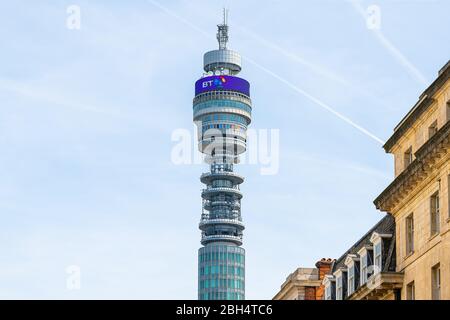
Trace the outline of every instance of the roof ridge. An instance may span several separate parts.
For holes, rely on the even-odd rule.
[[[372,233],[383,223],[388,220],[390,220],[388,225],[389,227],[393,225],[394,223],[391,215],[387,214],[381,219],[367,232],[356,242],[341,256],[336,260],[336,264],[337,266],[338,262],[342,260],[356,247],[365,239]],[[333,264],[333,268],[334,270],[334,266]]]

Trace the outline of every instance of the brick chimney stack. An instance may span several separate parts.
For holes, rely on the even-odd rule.
[[[335,260],[330,258],[323,258],[315,264],[316,268],[318,269],[319,279],[319,280],[323,280],[324,276],[330,273],[332,266],[332,265]],[[316,289],[316,300],[321,300],[323,299],[324,291],[324,286],[322,285]]]

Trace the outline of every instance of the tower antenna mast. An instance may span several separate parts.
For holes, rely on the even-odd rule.
[[[221,50],[225,50],[229,38],[228,35],[228,28],[229,30],[228,23],[228,11],[225,7],[223,10],[223,24],[219,24],[218,27],[217,39],[219,43],[219,49]]]

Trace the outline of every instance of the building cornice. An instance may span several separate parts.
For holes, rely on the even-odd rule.
[[[360,287],[346,299],[351,300],[363,300],[378,299],[392,292],[396,289],[401,289],[403,286],[403,279],[404,275],[400,272],[383,272],[373,275],[368,279],[367,283]]]
[[[450,60],[443,69],[442,68],[437,79],[426,89],[420,97],[418,102],[414,106],[395,128],[395,130],[393,134],[383,146],[386,152],[389,152],[392,148],[405,133],[415,122],[428,108],[434,101],[433,97],[438,90],[450,79]]]
[[[396,204],[409,194],[409,193],[415,186],[426,178],[427,174],[432,167],[436,163],[442,158],[448,154],[448,149],[450,145],[450,120],[442,128],[421,147],[417,151],[415,154],[415,160],[400,174],[393,181],[374,201],[375,206],[379,210],[391,213]]]
[[[396,128],[392,136],[386,142],[383,147],[386,152],[390,152],[391,149],[406,132],[418,119],[428,108],[435,100],[427,96],[423,96],[416,104],[412,109],[402,121]]]
[[[321,286],[322,282],[321,280],[293,280],[288,283],[285,283],[282,287],[280,291],[273,297],[273,300],[282,300],[294,290],[294,291],[298,292],[299,289],[303,287],[317,287]]]

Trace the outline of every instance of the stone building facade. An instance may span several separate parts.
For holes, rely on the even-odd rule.
[[[319,269],[299,269],[289,276],[274,299],[298,299],[312,297],[307,288],[315,287],[316,299],[333,300],[409,300],[450,299],[450,61],[439,72],[437,78],[424,92],[411,110],[396,127],[393,134],[384,145],[385,151],[394,155],[394,180],[374,201],[376,208],[387,213],[383,218],[337,260],[329,260],[324,273],[320,274]]]
[[[374,202],[377,208],[392,215],[396,223],[396,271],[404,275],[401,295],[401,299],[450,299],[450,187],[450,62],[440,70],[438,77],[425,91],[412,109],[396,127],[394,133],[384,146],[385,152],[393,154],[395,165],[395,179],[378,197]]]

